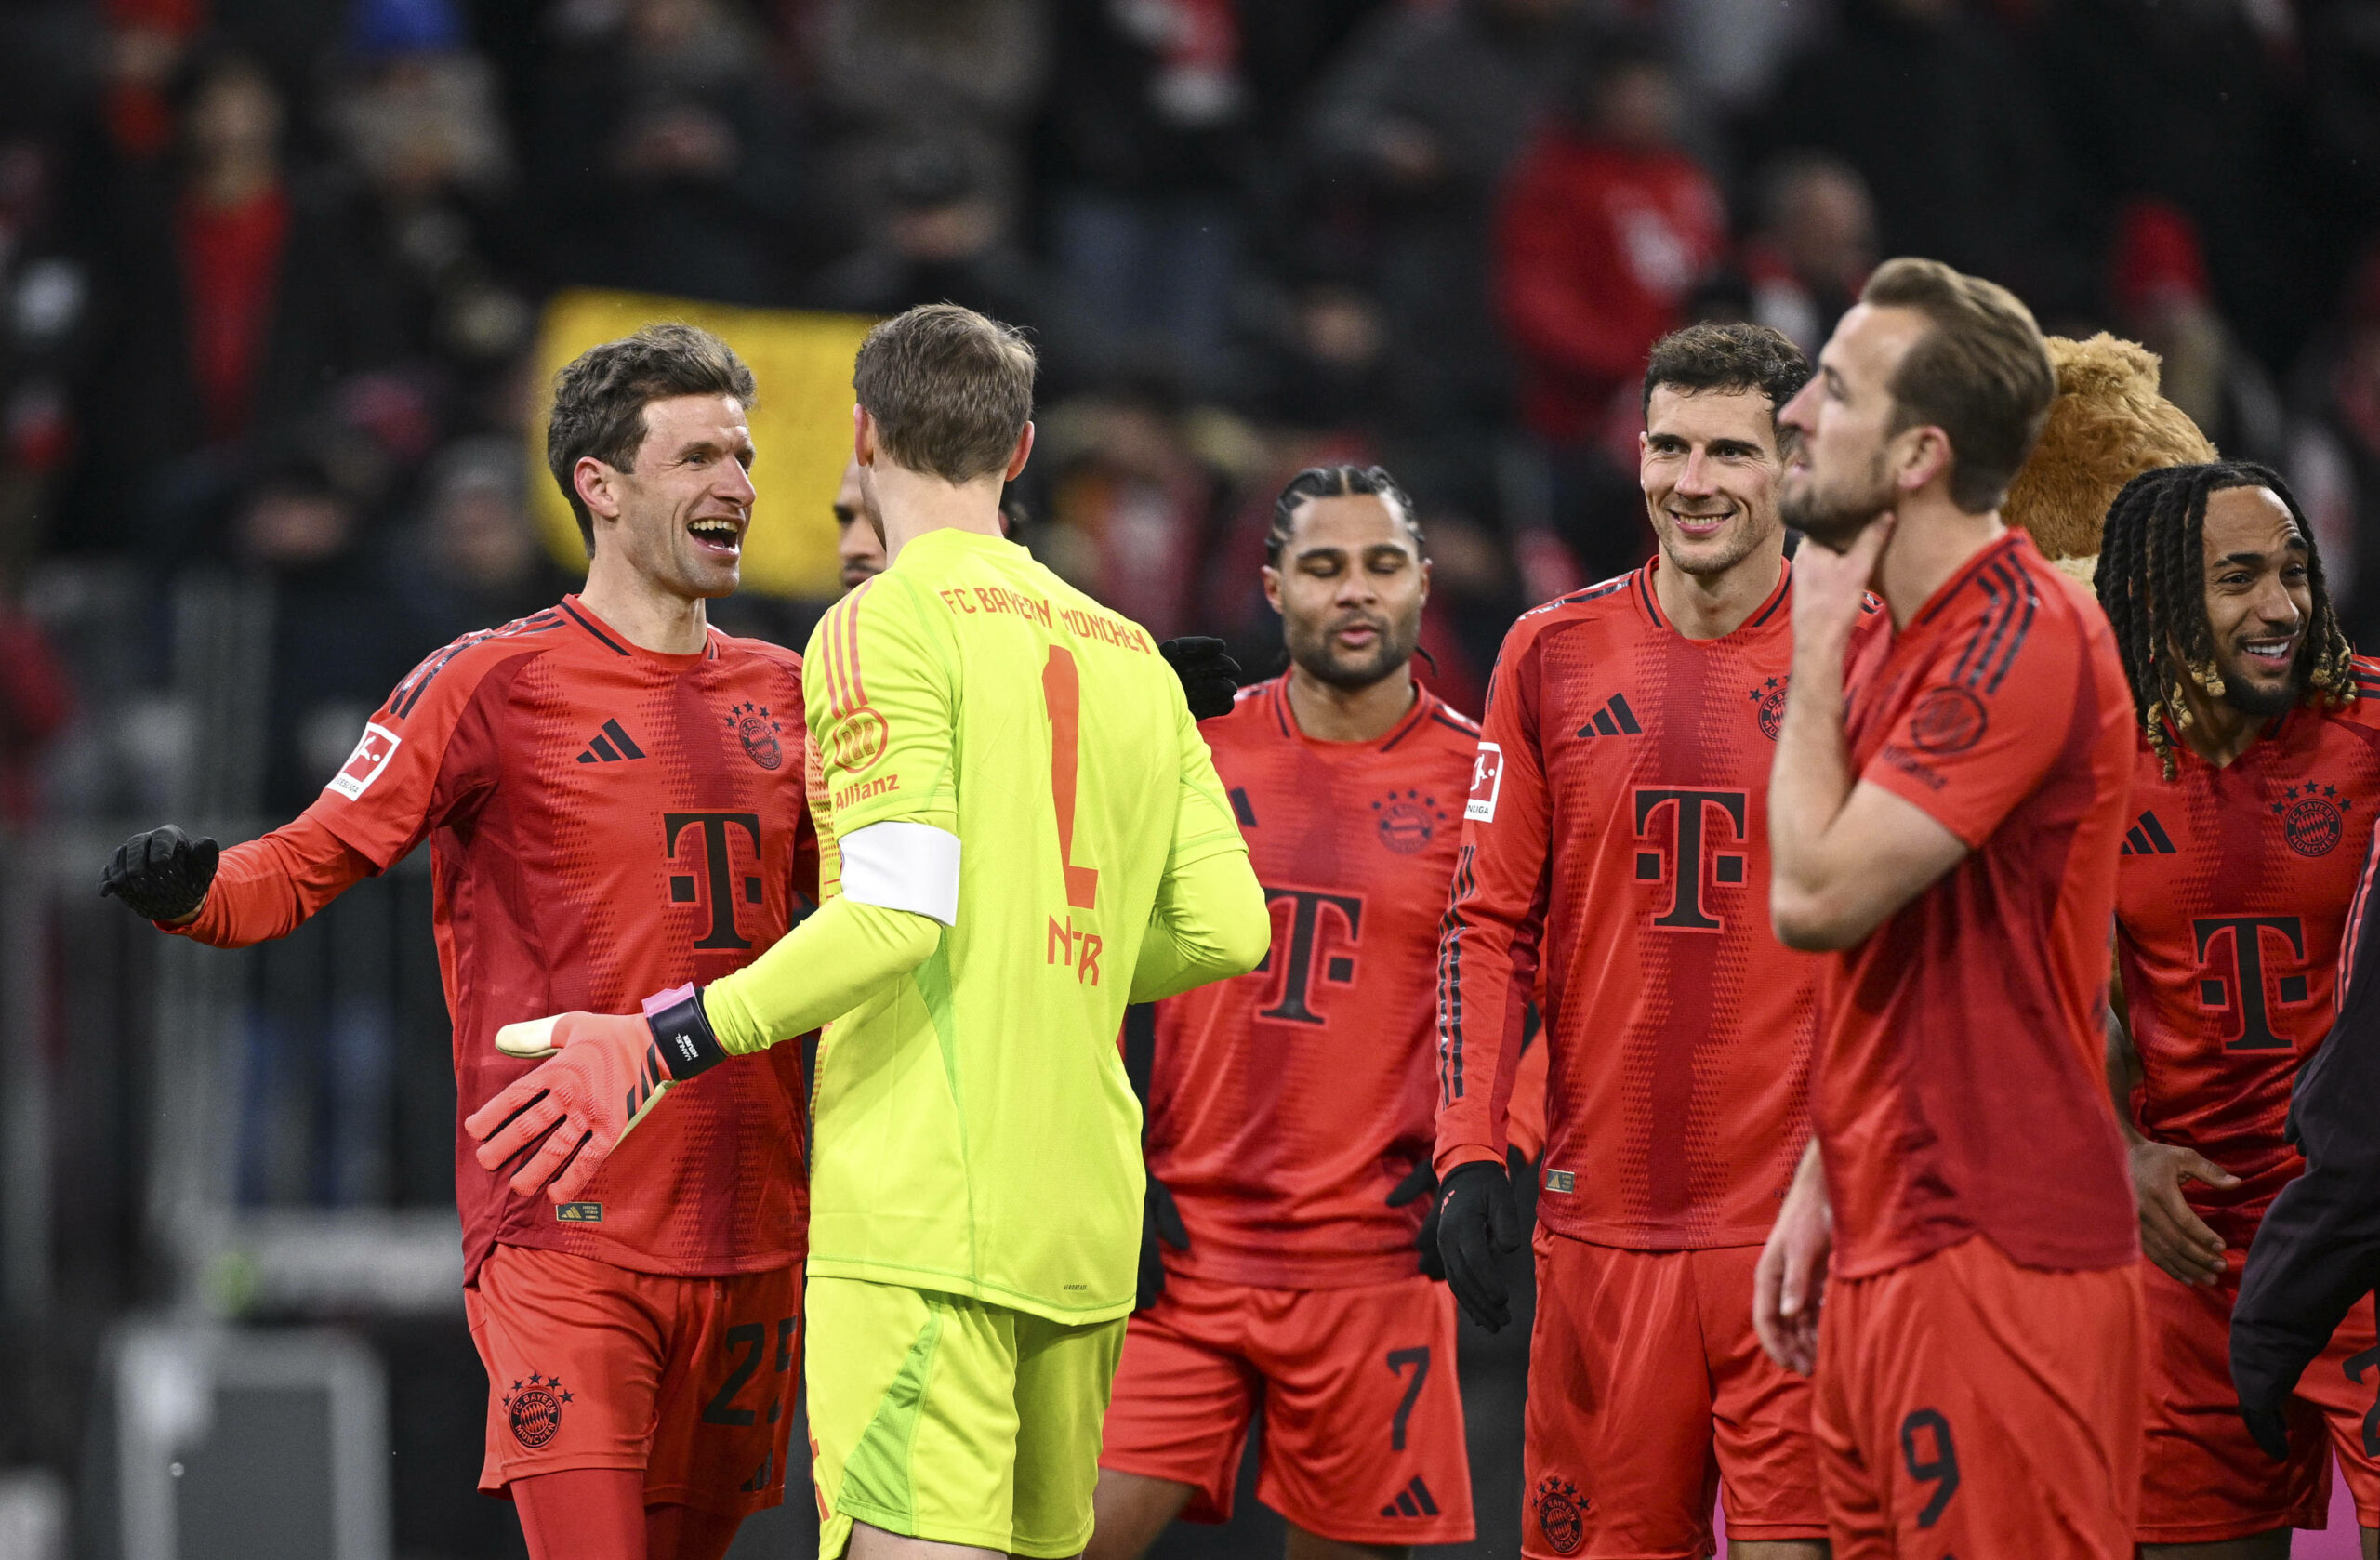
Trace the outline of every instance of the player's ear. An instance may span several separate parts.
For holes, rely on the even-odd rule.
[[[615,485],[618,473],[611,466],[591,456],[582,456],[573,467],[573,483],[577,494],[591,514],[609,520],[618,520],[623,506]]]
[[[1425,556],[1420,560],[1418,570],[1420,602],[1425,604],[1429,596],[1432,575],[1432,561]]]
[[[1036,431],[1034,424],[1028,420],[1025,426],[1006,468],[1003,481],[1014,481],[1025,467],[1035,442]]]
[[[1910,441],[1898,462],[1899,469],[1896,484],[1903,492],[1916,492],[1929,485],[1938,478],[1947,478],[1953,463],[1953,453],[1947,435],[1942,429],[1931,424],[1907,430],[1897,437]]]
[[[862,468],[871,467],[874,462],[877,450],[877,430],[873,417],[864,406],[855,404],[853,411],[853,457]]]
[[[1277,568],[1269,563],[1262,567],[1262,575],[1265,596],[1268,603],[1277,615],[1283,615],[1281,592],[1281,575]]]

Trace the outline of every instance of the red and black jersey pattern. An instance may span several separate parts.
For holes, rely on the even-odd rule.
[[[572,597],[558,607],[442,648],[401,681],[308,815],[382,869],[427,840],[433,855],[436,942],[451,1015],[458,1095],[456,1177],[469,1273],[496,1243],[558,1249],[643,1272],[711,1276],[761,1270],[801,1260],[805,1202],[799,1046],[724,1063],[690,1080],[624,1144],[578,1202],[559,1210],[478,1167],[459,1122],[535,1064],[499,1054],[493,1038],[502,1025],[562,1011],[636,1012],[645,996],[685,983],[703,984],[745,965],[782,936],[815,887],[816,846],[804,800],[803,732],[800,656],[774,646],[713,632],[702,651],[677,656],[635,649]]]
[[[1457,850],[1478,727],[1422,689],[1398,725],[1374,743],[1319,742],[1299,731],[1283,678],[1243,691],[1233,711],[1201,724],[1273,914],[1273,949],[1257,971],[1159,1003],[1147,1140],[1149,1170],[1172,1190],[1192,1238],[1187,1252],[1167,1252],[1168,1264],[1208,1277],[1273,1288],[1322,1289],[1395,1281],[1417,1271],[1413,1242],[1428,1199],[1390,1210],[1384,1198],[1431,1148],[1434,956],[1437,919]]]
[[[1639,1249],[1753,1244],[1764,1238],[1805,1137],[1819,962],[1779,947],[1769,932],[1766,790],[1790,671],[1790,564],[1771,595],[1730,635],[1691,641],[1665,619],[1653,584],[1659,562],[1526,614],[1508,634],[1494,678],[1467,800],[1463,845],[1439,940],[1438,1167],[1502,1156],[1527,1003],[1534,991],[1542,1007],[1549,1074],[1541,1220],[1564,1236]]]
[[[2331,1030],[2359,901],[2369,892],[2366,866],[2380,803],[2380,705],[2367,689],[2380,682],[2380,663],[2356,658],[2357,700],[2341,710],[2302,706],[2275,722],[2230,764],[2217,767],[2175,740],[2175,779],[2164,779],[2161,759],[2142,742],[2133,777],[2133,817],[2118,868],[2118,954],[2128,1020],[2144,1075],[2133,1104],[2146,1135],[2189,1147],[2242,1180],[2228,1191],[2188,1183],[2184,1195],[2228,1245],[2245,1247],[2276,1192],[2303,1167],[2282,1133],[2295,1072]]]

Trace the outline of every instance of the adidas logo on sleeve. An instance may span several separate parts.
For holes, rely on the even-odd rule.
[[[615,719],[607,719],[599,733],[576,757],[578,763],[615,762],[644,759],[646,755]]]

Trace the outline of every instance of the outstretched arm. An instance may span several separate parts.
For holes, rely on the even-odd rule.
[[[337,896],[376,870],[372,862],[308,813],[256,840],[218,853],[212,839],[191,840],[171,826],[137,837],[119,849],[105,874],[101,889],[165,931],[217,947],[237,948],[286,936]]]

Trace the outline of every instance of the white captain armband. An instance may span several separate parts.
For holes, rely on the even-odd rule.
[[[884,821],[866,826],[840,839],[841,893],[856,902],[919,914],[955,928],[962,841],[950,832],[929,825],[901,821]]]

